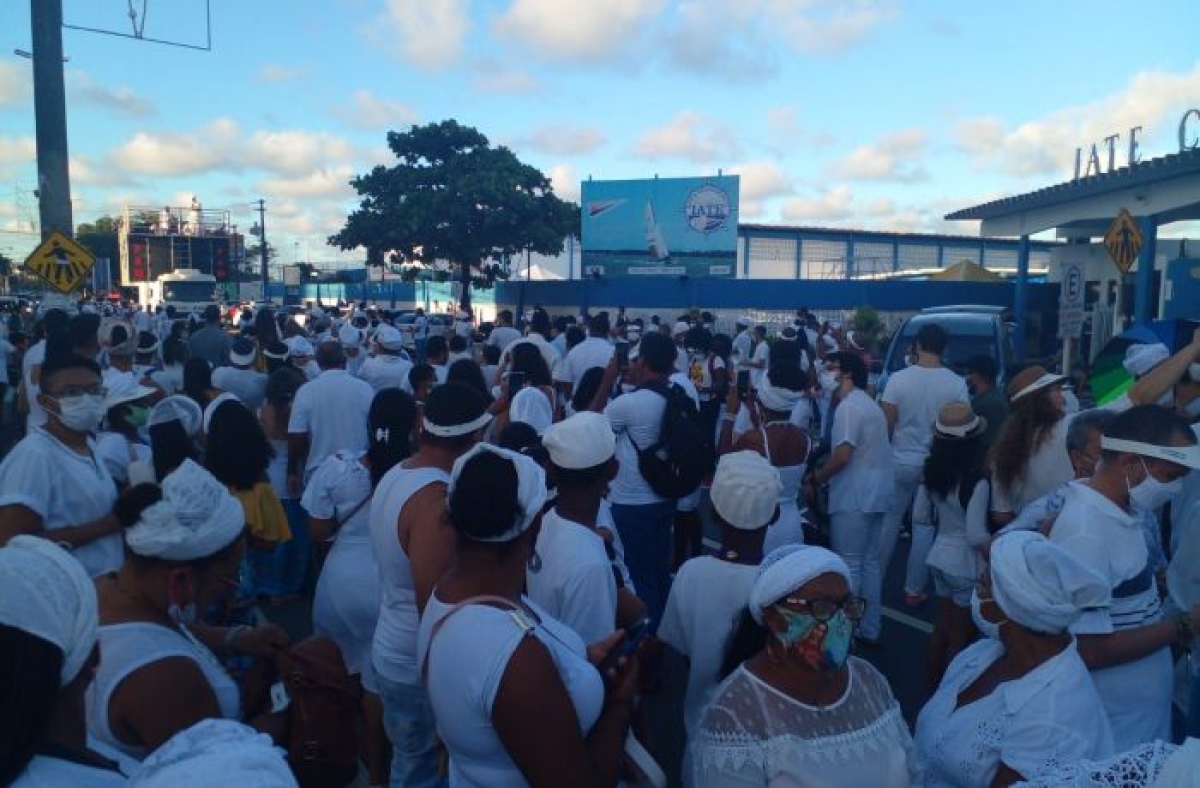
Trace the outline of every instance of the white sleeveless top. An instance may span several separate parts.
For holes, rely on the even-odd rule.
[[[212,688],[223,719],[238,719],[240,710],[239,688],[210,650],[194,639],[166,626],[143,622],[129,622],[98,627],[98,641],[102,657],[94,679],[86,693],[86,717],[89,736],[104,748],[138,761],[148,756],[152,750],[120,741],[109,726],[109,705],[113,693],[122,681],[138,669],[167,658],[182,657],[195,662]]]
[[[416,654],[419,617],[411,565],[398,540],[397,519],[404,506],[412,495],[434,482],[449,483],[449,474],[437,468],[406,469],[397,464],[379,481],[371,504],[370,529],[382,590],[382,601],[372,648],[372,663],[377,674],[390,681],[411,685],[419,684]]]
[[[807,470],[807,460],[798,464],[787,466],[774,466],[779,473],[782,485],[778,501],[779,509],[779,518],[769,526],[764,541],[763,556],[782,546],[804,543],[803,530],[803,517],[798,502],[802,480]],[[776,425],[797,426],[790,421],[774,421],[762,425],[760,428],[767,460],[771,462],[769,441],[767,428]],[[809,449],[811,452],[811,440],[809,440]]]
[[[441,601],[435,592],[430,598],[421,621],[419,653],[423,662],[428,651],[427,688],[440,735],[450,754],[450,786],[524,787],[528,784],[500,740],[492,724],[493,705],[509,659],[526,636],[536,637],[549,652],[577,715],[581,736],[586,736],[598,718],[604,705],[604,685],[600,674],[587,659],[584,641],[571,629],[555,619],[525,596],[521,601],[537,618],[536,622],[525,611],[507,610],[482,604],[467,604],[452,614],[433,638],[433,627],[455,608]]]

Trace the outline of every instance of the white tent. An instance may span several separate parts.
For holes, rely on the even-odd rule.
[[[564,276],[537,263],[533,263],[528,268],[522,267],[513,272],[512,277],[509,281],[518,281],[526,279],[533,281],[560,281],[565,279]]]

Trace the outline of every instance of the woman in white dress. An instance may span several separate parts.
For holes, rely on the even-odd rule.
[[[456,560],[430,597],[421,619],[417,651],[440,735],[448,750],[451,786],[613,786],[620,776],[621,754],[630,723],[630,705],[637,674],[636,659],[624,660],[603,677],[595,666],[615,647],[621,636],[617,632],[589,649],[572,629],[559,622],[522,594],[546,496],[545,475],[534,459],[486,444],[478,444],[455,462],[448,491],[450,520],[457,534]]]
[[[976,633],[970,614],[970,601],[973,590],[985,566],[989,534],[987,524],[989,485],[984,467],[983,434],[987,428],[987,420],[975,414],[968,402],[948,402],[939,412],[933,428],[934,437],[914,503],[912,523],[936,527],[936,536],[926,558],[934,582],[937,610],[934,628],[928,647],[928,663],[931,686],[936,686],[950,660],[970,643]]]
[[[849,655],[854,629],[864,612],[866,601],[850,593],[850,572],[842,558],[820,547],[790,546],[776,551],[765,558],[751,591],[746,613],[732,641],[724,667],[729,674],[702,715],[689,745],[694,787],[787,785],[856,788],[901,788],[910,784],[912,739],[885,678],[871,664]]]
[[[410,437],[417,413],[411,395],[392,387],[376,393],[368,413],[368,448],[366,452],[336,452],[319,465],[306,487],[300,505],[308,512],[310,535],[317,544],[332,543],[318,579],[313,605],[314,632],[331,637],[339,646],[350,674],[360,676],[363,693],[363,712],[366,729],[367,766],[372,786],[385,783],[390,754],[383,724],[382,707],[370,655],[381,602],[381,589],[378,574],[371,569],[377,562],[370,535],[370,504],[376,485],[387,471],[411,454]]]
[[[974,617],[985,637],[962,652],[952,661],[939,687],[918,718],[915,740],[921,775],[916,786],[1006,786],[1079,759],[1107,757],[1113,753],[1112,735],[1101,702],[1068,629],[1086,609],[1107,605],[1110,593],[1103,578],[1034,531],[1019,531],[999,537],[992,546],[990,572],[984,574],[972,603]]]

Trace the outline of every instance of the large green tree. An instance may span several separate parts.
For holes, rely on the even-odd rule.
[[[120,258],[118,242],[117,220],[109,215],[102,215],[92,222],[81,223],[76,229],[76,241],[100,260],[108,259],[109,269],[109,281],[113,282],[115,287],[120,278],[119,268]]]
[[[363,199],[340,232],[330,237],[329,243],[343,249],[366,248],[368,264],[446,261],[457,266],[463,286],[462,303],[469,309],[473,270],[478,271],[477,283],[488,284],[508,272],[492,261],[505,261],[528,250],[552,256],[561,253],[566,237],[579,233],[579,206],[556,197],[549,179],[537,169],[520,161],[506,146],[493,147],[484,134],[450,120],[387,134],[388,146],[399,161],[391,167],[378,166],[350,182]]]

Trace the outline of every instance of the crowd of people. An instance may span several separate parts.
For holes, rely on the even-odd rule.
[[[18,401],[27,431],[0,464],[0,783],[7,785],[289,785],[286,694],[260,709],[239,681],[294,645],[270,610],[311,599],[311,631],[334,642],[355,691],[361,779],[371,786],[665,785],[667,771],[689,786],[1198,785],[1200,714],[1200,681],[1194,682],[1185,731],[1173,726],[1174,664],[1189,652],[1200,624],[1200,333],[1175,353],[1155,344],[1129,347],[1129,391],[1097,407],[1059,375],[1033,365],[999,381],[993,358],[969,359],[965,377],[943,365],[946,330],[924,325],[901,368],[876,392],[865,336],[803,310],[775,331],[742,317],[724,334],[708,312],[645,320],[606,312],[553,318],[540,308],[477,328],[462,311],[446,334],[352,302],[291,315],[266,306],[226,316],[214,306],[196,320],[162,311],[43,313],[23,346]],[[903,604],[934,607],[920,713],[908,720],[874,657],[887,652],[882,583],[904,537]],[[648,706],[676,669],[687,691],[669,716],[687,744],[676,763]]]

